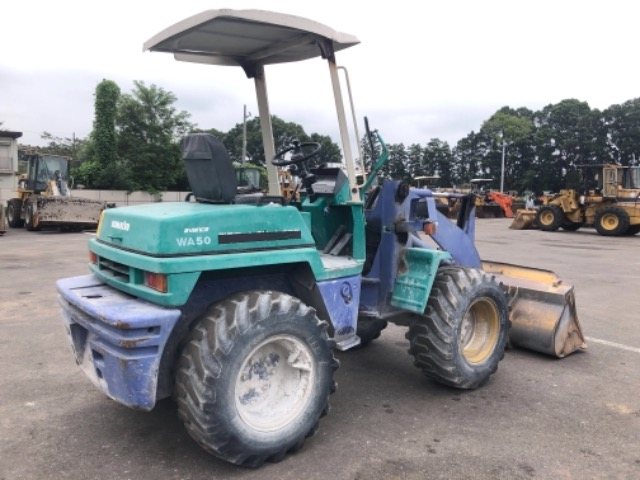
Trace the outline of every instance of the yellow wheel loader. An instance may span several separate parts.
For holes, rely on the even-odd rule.
[[[37,231],[44,227],[55,227],[72,230],[93,229],[97,227],[101,212],[110,205],[104,202],[89,199],[72,197],[68,182],[70,166],[70,161],[67,157],[35,153],[28,153],[27,158],[27,173],[20,176],[16,197],[7,201],[7,221],[10,227],[15,228],[25,227],[28,231]]]
[[[544,231],[555,231],[561,228],[567,231],[575,231],[582,227],[594,227],[600,235],[609,236],[634,235],[640,232],[640,167],[629,167],[613,164],[601,164],[599,165],[580,165],[584,186],[582,193],[574,189],[563,190],[550,198],[546,204],[537,210],[519,210],[510,228],[515,229],[539,228]],[[593,174],[593,169],[597,169],[597,173]]]

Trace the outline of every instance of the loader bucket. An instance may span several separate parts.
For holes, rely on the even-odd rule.
[[[40,197],[37,202],[37,208],[35,214],[34,225],[39,226],[73,226],[83,227],[96,228],[100,217],[100,213],[106,206],[104,202],[81,198],[61,197]]]
[[[510,345],[519,347],[561,358],[577,350],[586,348],[586,342],[579,322],[575,304],[574,287],[563,283],[556,274],[550,271],[494,262],[482,262],[483,270],[494,275],[497,281],[501,282],[509,298],[511,327],[509,337]]]
[[[538,213],[534,210],[518,209],[516,213],[515,217],[512,223],[509,228],[519,230],[532,229],[536,228],[535,223],[536,213]]]

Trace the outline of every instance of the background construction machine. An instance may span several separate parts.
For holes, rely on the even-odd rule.
[[[7,201],[7,220],[10,227],[17,228],[24,226],[28,231],[35,231],[48,226],[76,230],[96,228],[98,223],[101,211],[110,206],[105,202],[81,198],[75,198],[71,196],[69,181],[70,161],[67,157],[30,152],[25,155],[27,166],[27,173],[20,175],[17,197]]]
[[[500,192],[496,192],[485,189],[484,185],[492,182],[494,179],[475,178],[470,181],[471,185],[471,193],[475,194],[476,216],[479,218],[510,218],[514,217],[511,207],[513,199],[510,195]]]
[[[601,164],[597,165],[580,165],[583,188],[581,192],[574,189],[563,190],[549,199],[547,203],[536,212],[529,211],[517,213],[521,217],[526,216],[535,217],[535,222],[527,222],[517,218],[511,228],[529,228],[536,226],[545,231],[555,231],[561,228],[568,231],[575,231],[582,227],[594,227],[600,235],[609,236],[634,235],[640,232],[640,167],[630,167],[613,164]]]
[[[456,212],[454,208],[455,200],[442,197],[436,197],[436,207],[438,210],[449,218],[456,218]],[[421,189],[429,189],[439,191],[441,190],[435,188],[434,185],[441,177],[438,175],[432,175],[428,176],[418,176],[414,178],[415,187]]]

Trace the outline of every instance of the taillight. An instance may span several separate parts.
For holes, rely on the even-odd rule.
[[[98,264],[98,257],[96,253],[95,252],[89,251],[89,262],[96,265]]]
[[[168,290],[168,283],[167,276],[164,274],[148,272],[145,272],[144,281],[145,286],[149,287],[162,293],[166,293]]]

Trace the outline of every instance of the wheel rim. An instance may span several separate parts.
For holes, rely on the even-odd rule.
[[[552,224],[553,224],[555,217],[554,213],[551,211],[547,210],[547,211],[542,212],[540,216],[540,221],[543,225],[548,226]]]
[[[14,207],[11,203],[8,207],[7,211],[7,215],[9,223],[13,223],[15,219],[15,214]]]
[[[462,321],[460,341],[462,353],[467,362],[471,364],[478,364],[483,362],[490,357],[498,342],[500,320],[498,310],[494,302],[487,298],[479,298],[469,307]]]
[[[239,416],[251,428],[266,432],[277,430],[287,425],[301,413],[311,398],[316,371],[311,350],[298,338],[287,335],[279,335],[267,339],[254,348],[242,365],[235,383],[235,401]]]
[[[612,213],[607,213],[602,216],[601,224],[604,229],[609,231],[614,230],[619,226],[619,219],[617,215]]]

